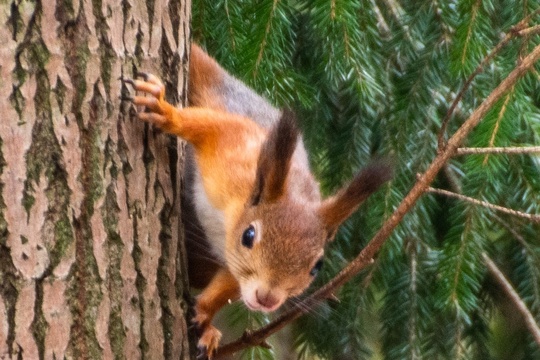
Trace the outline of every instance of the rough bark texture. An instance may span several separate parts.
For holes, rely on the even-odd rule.
[[[0,359],[127,358],[170,359],[189,358],[185,319],[183,242],[177,240],[181,234],[179,197],[182,148],[176,139],[158,132],[134,118],[132,106],[119,100],[123,89],[118,77],[131,77],[140,70],[156,73],[166,82],[171,103],[184,102],[186,58],[190,4],[188,0],[57,0],[27,1],[11,0],[0,5]]]

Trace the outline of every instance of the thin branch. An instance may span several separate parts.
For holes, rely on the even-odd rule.
[[[495,214],[494,213],[493,219],[508,231],[517,241],[522,246],[533,256],[537,258],[536,254],[535,253],[522,235],[515,230],[515,227],[509,224],[504,220]]]
[[[372,262],[374,257],[389,236],[426,190],[440,170],[455,153],[460,145],[473,128],[477,125],[491,108],[533,65],[540,57],[540,44],[533,49],[533,50],[491,93],[460,127],[439,152],[427,169],[425,173],[420,176],[418,180],[393,213],[385,222],[380,229],[358,256],[354,259],[330,281],[306,298],[298,303],[269,324],[253,332],[246,333],[240,338],[219,348],[216,354],[216,358],[232,353],[249,346],[256,346],[269,336],[274,333],[313,308],[313,304],[326,298]]]
[[[484,201],[473,198],[453,192],[445,190],[428,187],[427,192],[433,193],[455,198],[470,203],[494,210],[502,212],[507,214],[516,216],[521,217],[534,222],[540,222],[540,215],[530,214],[515,210],[505,207],[497,205]]]
[[[509,281],[504,275],[493,261],[484,253],[482,255],[489,271],[494,277],[507,295],[514,304],[523,317],[527,327],[535,339],[536,343],[540,345],[540,329],[534,317]]]
[[[476,148],[458,148],[456,155],[461,156],[461,155],[478,154],[523,154],[540,153],[540,146],[532,146],[528,147],[498,147]]]
[[[522,246],[527,254],[526,256],[527,262],[532,268],[536,269],[537,265],[536,265],[539,261],[539,257],[537,253],[525,239],[516,229],[515,223],[511,224],[494,214],[493,219],[502,226],[505,230],[509,232],[512,237]],[[536,281],[533,289],[536,298],[540,298],[540,290]]]
[[[518,31],[518,35],[523,36],[528,36],[533,35],[540,34],[540,25],[537,25],[524,29]]]
[[[445,164],[445,165],[442,170],[445,177],[448,183],[449,188],[454,192],[458,193],[462,193],[462,188],[460,180],[456,172],[449,164]]]
[[[521,31],[529,29],[526,26],[529,20],[535,15],[540,14],[540,9],[537,9],[511,28],[505,36],[485,58],[480,63],[472,74],[468,77],[459,93],[458,93],[447,112],[442,122],[438,137],[438,142],[439,150],[443,148],[445,144],[444,137],[451,117],[462,98],[471,85],[475,77],[483,71],[484,66],[496,56],[502,48],[504,48],[508,42],[514,38],[521,35]]]

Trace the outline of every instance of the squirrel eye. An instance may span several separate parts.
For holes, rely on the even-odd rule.
[[[250,224],[244,231],[242,235],[242,245],[250,249],[254,246],[253,245],[255,238],[256,233],[255,230],[254,226]]]
[[[321,259],[319,259],[311,270],[310,273],[311,276],[315,276],[319,272],[322,267],[323,264],[323,260]]]

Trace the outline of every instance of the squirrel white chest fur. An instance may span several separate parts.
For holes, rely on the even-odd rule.
[[[212,205],[205,191],[200,172],[198,170],[194,170],[194,176],[192,188],[192,198],[197,217],[203,229],[211,249],[212,255],[216,257],[219,262],[225,263],[225,234],[226,236],[224,213]]]

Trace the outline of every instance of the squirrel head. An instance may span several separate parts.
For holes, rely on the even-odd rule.
[[[289,297],[300,295],[310,284],[322,266],[325,245],[333,239],[339,225],[351,215],[364,200],[391,176],[390,166],[384,163],[374,164],[365,169],[353,179],[351,183],[329,198],[321,201],[318,189],[311,191],[316,185],[308,171],[299,172],[298,166],[292,166],[293,156],[297,147],[299,134],[294,117],[291,112],[284,111],[278,123],[270,132],[261,149],[257,165],[256,177],[252,194],[234,227],[228,231],[226,258],[229,269],[240,284],[241,298],[249,309],[267,312],[274,311],[282,305]],[[298,196],[297,192],[304,187],[311,196]]]

